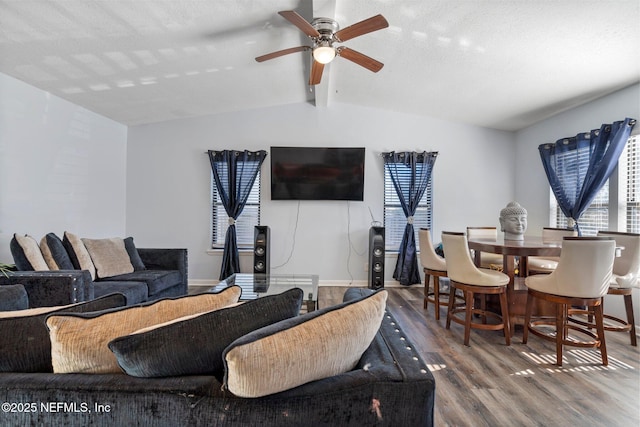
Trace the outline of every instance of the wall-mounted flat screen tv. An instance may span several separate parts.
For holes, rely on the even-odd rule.
[[[365,148],[280,147],[271,147],[270,153],[271,167],[271,200],[338,200],[363,201],[364,179]]]

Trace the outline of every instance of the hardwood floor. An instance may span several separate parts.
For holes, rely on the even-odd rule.
[[[566,360],[561,368],[555,365],[555,344],[530,335],[527,345],[522,344],[522,327],[516,329],[511,346],[507,347],[501,332],[471,330],[470,347],[463,346],[463,327],[453,322],[450,330],[445,330],[446,308],[441,308],[439,321],[435,320],[432,303],[426,312],[423,308],[423,287],[415,285],[407,288],[386,288],[389,292],[388,307],[430,368],[436,380],[435,422],[437,426],[640,426],[640,347],[631,347],[628,333],[607,333],[606,338],[610,365],[602,366],[598,350],[566,347],[564,351]],[[341,302],[346,287],[320,287],[319,292],[319,308]]]

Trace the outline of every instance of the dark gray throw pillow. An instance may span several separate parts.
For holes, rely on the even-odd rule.
[[[55,270],[55,269],[62,270],[73,270],[74,266],[69,255],[66,250],[61,239],[54,233],[49,233],[44,236],[40,244],[40,247],[50,269]]]
[[[297,287],[277,295],[267,296],[232,307],[221,309],[160,326],[154,329],[117,338],[111,341],[108,345],[115,355],[119,365],[127,374],[137,377],[158,377],[190,375],[212,374],[222,378],[224,369],[222,354],[227,346],[238,338],[254,330],[299,315],[304,292]]]
[[[139,271],[147,269],[141,258],[135,246],[134,242],[133,237],[128,237],[124,239],[125,247],[135,271]]]
[[[22,284],[17,284],[13,285],[0,285],[0,312],[16,310],[23,310],[28,308],[29,304],[28,296],[24,287]]]
[[[46,307],[8,312],[0,312],[0,368],[0,372],[53,372],[50,337],[45,321],[46,317],[52,314],[67,313],[82,313],[98,311],[116,307],[122,307],[126,305],[126,297],[118,292],[89,301],[62,307],[51,308]]]

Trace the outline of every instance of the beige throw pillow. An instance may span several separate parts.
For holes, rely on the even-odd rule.
[[[54,373],[122,373],[115,356],[108,347],[108,343],[115,338],[130,334],[143,328],[193,314],[205,312],[225,307],[238,301],[241,294],[241,287],[233,286],[216,293],[206,293],[173,299],[163,299],[147,305],[129,307],[120,310],[103,313],[93,317],[68,314],[64,315],[52,315],[47,318],[46,323],[49,329],[52,348],[52,361]]]
[[[228,346],[223,355],[226,367],[225,378],[225,386],[235,395],[241,397],[260,397],[279,392],[316,380],[333,376],[353,369],[372,341],[380,327],[386,307],[387,291],[381,290],[366,297],[276,323],[243,336]]]
[[[38,243],[32,236],[28,235],[23,236],[16,234],[14,234],[15,239],[23,251],[26,258],[32,266],[35,271],[48,271],[49,267],[46,262]]]
[[[63,242],[72,260],[80,270],[87,270],[90,272],[92,279],[96,279],[96,272],[95,267],[85,246],[81,239],[76,235],[66,231],[65,230]]]
[[[96,269],[96,275],[99,279],[123,274],[132,273],[134,269],[124,243],[124,239],[120,238],[94,239],[82,238],[81,240],[86,248]]]

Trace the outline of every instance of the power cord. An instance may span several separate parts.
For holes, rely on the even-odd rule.
[[[273,269],[277,269],[282,267],[288,264],[292,257],[295,249],[297,231],[298,227],[300,210],[300,200],[298,200],[297,204],[297,208],[296,217],[293,236],[292,237],[292,241],[291,250],[287,258],[282,264],[276,266],[270,267]]]
[[[353,284],[354,278],[350,268],[351,253],[352,249],[358,256],[364,256],[366,253],[366,249],[361,253],[357,251],[351,238],[351,232],[350,228],[351,222],[350,206],[350,202],[347,202],[347,234],[349,247],[347,259],[347,271],[350,277],[349,286]]]

